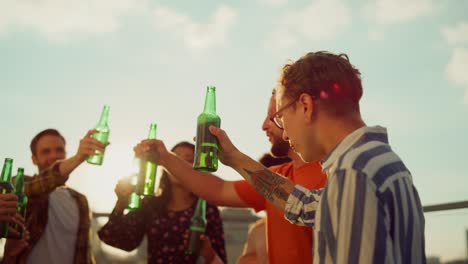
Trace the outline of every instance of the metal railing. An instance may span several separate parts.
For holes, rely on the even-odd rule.
[[[456,202],[439,204],[424,206],[423,205],[423,210],[425,213],[439,211],[444,211],[448,210],[461,209],[468,208],[468,201],[458,201],[460,202]]]

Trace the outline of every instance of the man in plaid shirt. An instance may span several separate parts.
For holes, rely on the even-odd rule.
[[[31,177],[25,177],[25,192],[29,199],[26,220],[26,226],[30,234],[30,239],[18,256],[5,252],[4,263],[50,263],[94,263],[89,243],[90,221],[90,210],[85,196],[65,185],[71,172],[97,150],[104,151],[106,146],[102,143],[91,137],[95,130],[90,130],[80,142],[79,147],[76,154],[66,160],[65,139],[56,129],[46,129],[35,136],[30,145],[33,163],[38,167],[39,173]],[[18,240],[8,240],[6,245],[20,242]],[[16,248],[12,246],[6,248]]]

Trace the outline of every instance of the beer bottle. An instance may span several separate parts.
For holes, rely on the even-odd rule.
[[[205,100],[204,111],[198,116],[197,123],[197,128],[195,154],[193,168],[196,170],[208,172],[213,172],[217,170],[218,166],[218,142],[216,137],[212,135],[208,129],[210,125],[220,127],[221,120],[216,111],[216,87],[212,86],[208,86]]]
[[[17,174],[15,178],[15,183],[14,185],[15,193],[18,198],[17,212],[25,219],[26,217],[26,210],[28,201],[28,197],[25,195],[24,190],[24,169],[22,168],[18,168]],[[24,230],[21,227],[21,230],[19,229],[18,224],[15,224],[15,229],[19,231],[20,234],[18,238],[21,238]]]
[[[187,248],[185,252],[188,255],[197,255],[198,257],[201,245],[200,235],[205,233],[207,223],[206,216],[206,202],[204,199],[198,198],[196,208],[194,213],[191,219],[191,223],[189,228],[190,232],[189,237],[188,244]]]
[[[136,186],[136,192],[138,195],[153,196],[155,187],[155,179],[157,168],[157,164],[151,161],[144,160],[140,160],[140,169]],[[150,127],[148,139],[156,139],[156,133],[157,125],[153,122]]]
[[[134,188],[134,190],[130,195],[128,198],[128,202],[127,207],[128,211],[132,212],[135,211],[140,208],[141,202],[140,196],[136,193],[136,184],[138,176],[138,174],[134,174],[133,176],[132,174],[130,181]]]
[[[95,128],[98,132],[94,133],[92,137],[105,144],[107,144],[110,130],[108,124],[109,106],[105,105],[101,114],[100,120],[99,121]],[[100,151],[96,151],[96,155],[91,155],[87,158],[87,162],[91,164],[97,165],[101,165],[103,161],[104,155],[104,153]]]
[[[0,180],[0,188],[1,194],[13,193],[14,189],[13,185],[11,183],[13,161],[13,159],[9,158],[8,158],[6,158],[4,162],[4,163]],[[5,222],[0,222],[0,237],[4,237],[4,238],[8,236],[8,230],[9,224]]]

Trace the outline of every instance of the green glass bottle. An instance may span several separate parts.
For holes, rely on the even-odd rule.
[[[28,199],[24,192],[24,169],[22,168],[18,168],[16,177],[15,178],[15,183],[14,185],[15,193],[18,198],[17,212],[25,219],[26,217],[26,211],[27,207]],[[18,238],[22,238],[24,229],[23,231],[22,227],[20,231],[18,224],[15,224],[15,229],[19,231],[20,234]]]
[[[127,209],[131,212],[135,211],[140,208],[141,203],[141,199],[139,195],[136,192],[136,186],[138,175],[139,174],[135,174],[131,176],[130,183],[134,186],[134,190],[130,195],[128,198],[128,200]]]
[[[191,219],[191,223],[189,228],[190,232],[189,237],[187,248],[184,254],[191,255],[197,255],[198,257],[201,245],[200,235],[205,233],[207,223],[206,216],[206,202],[204,199],[198,198],[196,208],[194,213]]]
[[[210,125],[220,127],[221,120],[216,111],[216,88],[213,86],[208,86],[205,100],[204,111],[198,116],[197,123],[197,128],[195,154],[193,168],[200,171],[213,172],[217,170],[218,166],[218,143],[217,138],[210,133],[208,129]]]
[[[148,196],[153,196],[154,194],[156,175],[157,168],[157,164],[151,161],[147,161],[141,160],[140,163],[140,169],[136,186],[136,193],[141,196],[141,195]],[[157,125],[153,122],[150,127],[148,139],[156,139],[156,135]]]
[[[14,192],[14,188],[11,182],[12,173],[13,159],[7,158],[6,158],[4,162],[4,163],[0,180],[0,188],[1,194],[13,193]],[[9,224],[0,222],[0,237],[4,238],[8,236],[8,230]]]
[[[105,144],[107,144],[110,131],[108,124],[109,106],[105,105],[101,114],[100,120],[99,121],[95,128],[98,132],[92,135],[92,137]],[[100,165],[103,163],[104,153],[97,150],[95,155],[90,155],[87,160],[88,163],[96,165]]]

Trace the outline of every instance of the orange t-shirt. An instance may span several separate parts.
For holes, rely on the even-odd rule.
[[[245,203],[256,211],[266,210],[267,222],[266,226],[267,232],[267,247],[269,263],[272,264],[295,263],[312,263],[312,253],[313,249],[312,244],[313,239],[311,228],[296,225],[292,224],[285,219],[284,213],[271,204],[246,181],[235,181],[234,186],[236,191],[239,196]],[[320,164],[317,162],[307,163],[297,168],[293,168],[292,163],[289,162],[281,165],[270,167],[270,170],[285,176],[294,182],[309,189],[318,189],[324,187],[326,180],[326,175],[322,173]]]

